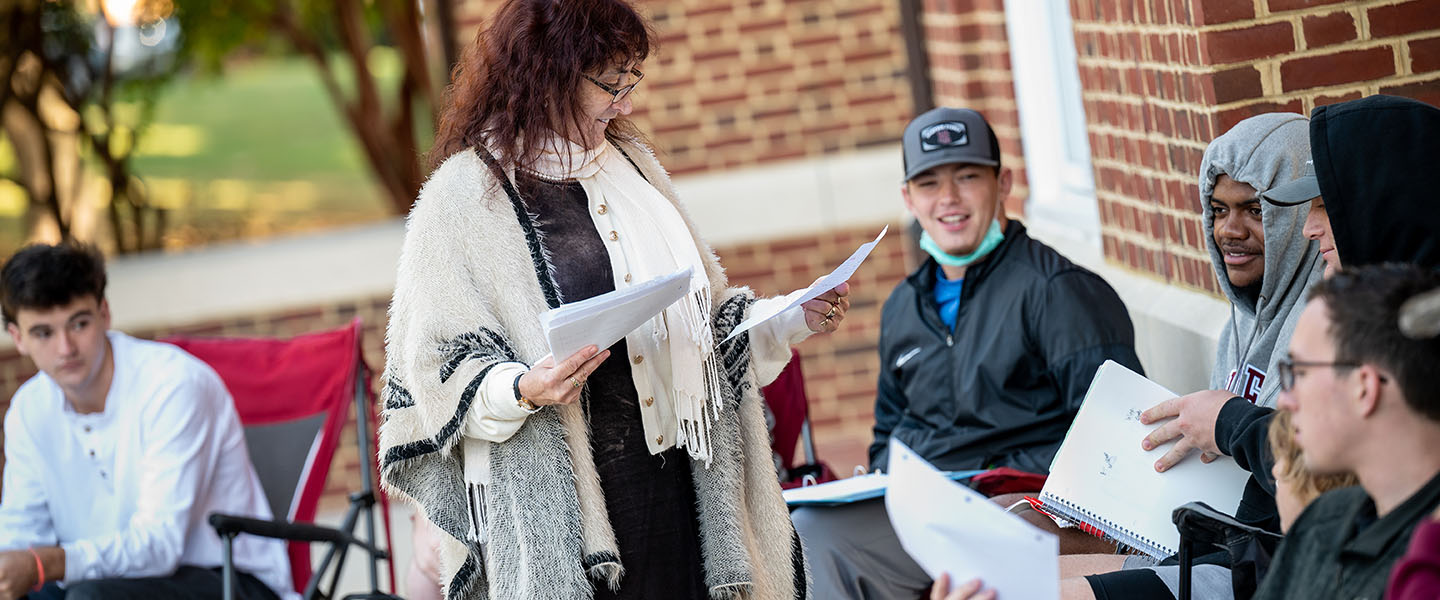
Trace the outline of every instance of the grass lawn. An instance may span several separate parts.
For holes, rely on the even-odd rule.
[[[340,179],[365,179],[365,166],[361,152],[320,83],[316,70],[308,61],[294,58],[261,60],[232,66],[220,77],[197,76],[177,81],[161,95],[151,136],[181,135],[199,129],[199,147],[190,155],[169,156],[146,152],[153,147],[161,153],[186,154],[187,148],[174,148],[164,139],[149,139],[142,141],[142,155],[136,158],[135,169],[146,176],[203,180],[230,179],[265,181],[305,179],[318,176]],[[188,139],[178,145],[189,146]]]
[[[152,203],[169,209],[165,248],[174,249],[231,239],[255,237],[377,220],[391,216],[388,203],[370,175],[361,149],[323,87],[312,63],[298,57],[254,59],[230,65],[221,76],[192,76],[179,79],[162,91],[153,123],[142,138],[133,163],[134,171],[146,182]],[[23,243],[22,216],[13,210],[0,218],[0,250],[8,251]],[[382,78],[382,88],[392,88],[401,71],[395,57],[384,49],[373,54],[370,67]],[[429,141],[429,122],[421,118],[419,139]],[[393,98],[392,90],[381,89],[382,98]]]

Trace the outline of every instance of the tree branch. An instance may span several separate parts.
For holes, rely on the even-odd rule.
[[[311,60],[320,72],[321,81],[329,97],[339,113],[349,118],[353,111],[341,88],[322,46],[315,40],[306,34],[296,23],[287,8],[282,3],[271,16],[270,21],[285,37],[297,51]]]

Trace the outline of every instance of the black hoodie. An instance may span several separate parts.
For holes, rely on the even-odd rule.
[[[1343,269],[1389,262],[1411,263],[1430,268],[1440,267],[1440,166],[1440,108],[1407,98],[1379,95],[1342,103],[1318,107],[1311,113],[1310,141],[1316,176],[1335,240],[1336,251]],[[1220,450],[1251,471],[1273,496],[1274,489],[1267,435],[1272,409],[1258,407],[1236,397],[1225,404],[1216,420],[1215,437]]]

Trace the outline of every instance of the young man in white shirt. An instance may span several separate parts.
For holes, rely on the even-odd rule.
[[[110,320],[103,258],[91,247],[66,242],[58,246],[34,245],[17,252],[0,271],[0,301],[6,326],[19,352],[33,360],[40,372],[19,388],[4,419],[5,462],[0,497],[0,599],[92,599],[218,598],[221,593],[221,541],[205,520],[212,511],[271,519],[262,488],[249,458],[240,424],[229,393],[213,369],[175,347],[108,331]],[[270,600],[293,595],[286,549],[280,541],[244,536],[236,539],[237,598]]]

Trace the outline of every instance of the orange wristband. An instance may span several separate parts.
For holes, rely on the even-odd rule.
[[[37,582],[30,591],[32,592],[39,592],[45,583],[46,579],[43,564],[37,552],[32,547],[27,549],[35,560],[37,568],[38,578]]]

